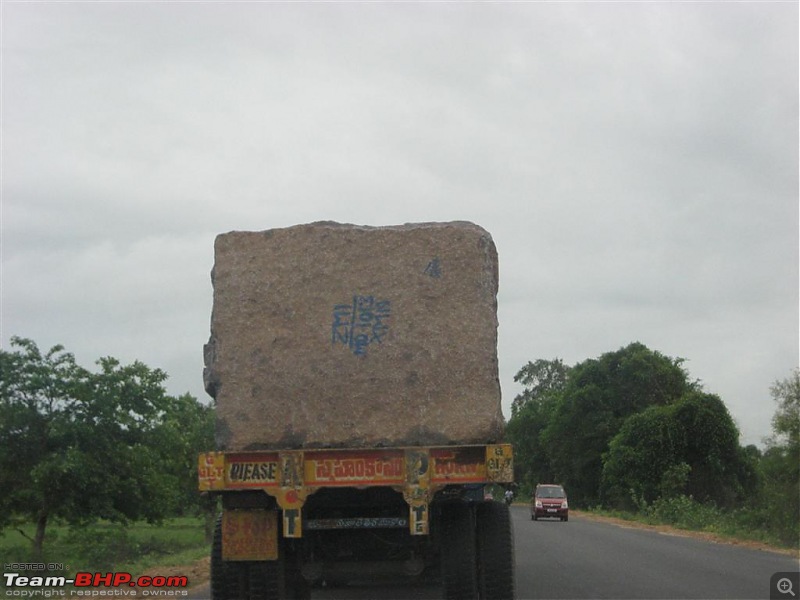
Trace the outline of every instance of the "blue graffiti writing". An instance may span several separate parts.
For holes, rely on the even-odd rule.
[[[391,315],[391,303],[387,300],[376,300],[374,296],[367,296],[355,295],[351,304],[338,304],[334,306],[332,316],[332,344],[344,344],[357,356],[366,355],[368,346],[373,343],[381,343],[389,330],[388,321]]]

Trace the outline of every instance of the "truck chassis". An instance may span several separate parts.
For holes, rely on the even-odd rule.
[[[484,500],[484,485],[513,482],[513,454],[510,444],[482,445],[361,449],[314,449],[246,452],[208,452],[199,456],[199,489],[204,492],[221,495],[223,511],[216,524],[211,557],[211,587],[214,600],[263,600],[275,598],[310,598],[312,585],[323,581],[330,585],[355,580],[376,580],[382,576],[437,577],[446,598],[514,598],[514,564],[512,531],[508,507],[504,503]]]

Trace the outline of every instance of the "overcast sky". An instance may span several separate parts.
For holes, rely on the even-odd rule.
[[[229,230],[259,230],[323,220],[369,225],[468,219],[488,229],[500,256],[499,361],[505,414],[521,389],[512,377],[528,360],[559,357],[571,365],[637,341],[669,356],[686,358],[689,375],[723,398],[743,434],[741,442],[762,444],[775,409],[768,388],[798,367],[798,3],[370,3],[4,2],[2,10],[2,345],[14,335],[33,339],[44,349],[61,343],[89,368],[99,356],[142,361],[169,373],[168,392],[206,399],[202,384],[202,347],[209,335],[214,236]]]

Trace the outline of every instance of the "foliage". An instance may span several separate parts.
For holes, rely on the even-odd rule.
[[[147,557],[154,559],[165,556],[185,545],[167,532],[160,529],[169,530],[168,524],[163,523],[146,528],[141,525],[126,526],[114,523],[100,524],[90,527],[71,527],[62,542],[71,548],[74,557],[73,564],[82,565],[91,565],[93,570],[108,571],[113,570],[120,565],[128,563]],[[197,544],[204,539],[199,535],[195,535]],[[201,525],[198,521],[193,524],[199,529]],[[150,535],[142,535],[146,531]]]
[[[512,417],[529,404],[538,402],[545,399],[554,393],[563,390],[566,385],[568,379],[570,368],[564,364],[561,359],[557,358],[552,360],[539,359],[533,362],[529,362],[519,370],[514,377],[514,381],[522,384],[525,388],[522,393],[518,394],[512,402]]]
[[[772,421],[774,434],[768,442],[768,448],[764,453],[760,464],[763,481],[763,490],[760,504],[770,516],[769,527],[786,538],[797,540],[800,536],[800,456],[800,371],[796,370],[787,379],[775,382],[770,390],[777,409]]]
[[[685,439],[673,416],[674,411],[672,406],[654,406],[630,416],[624,423],[618,434],[610,441],[608,451],[603,454],[602,493],[604,504],[629,509],[651,502],[660,496],[662,485],[667,486],[683,483],[675,481],[679,471],[669,471],[681,463]]]
[[[714,396],[702,395],[667,409],[675,411],[677,430],[687,432],[686,452],[695,457],[682,494],[669,496],[663,488],[660,494],[649,495],[633,472],[627,474],[631,495],[626,502],[616,502],[617,507],[633,507],[654,522],[674,524],[678,526],[758,539],[797,548],[800,541],[800,454],[798,448],[798,407],[800,403],[800,387],[796,370],[789,378],[772,386],[771,393],[778,407],[773,422],[773,434],[764,453],[754,446],[740,448],[736,440],[735,429],[721,401]],[[625,457],[621,447],[624,430],[615,440],[607,456],[605,476],[611,477],[614,468],[618,477],[623,468],[613,462]],[[658,445],[657,439],[637,444],[645,447]],[[635,430],[634,418],[625,426]]]
[[[506,428],[506,439],[514,445],[515,457],[515,481],[520,483],[520,492],[526,496],[536,483],[552,481],[554,475],[549,462],[549,455],[542,438],[542,433],[549,423],[554,409],[569,377],[570,367],[564,365],[561,359],[556,358],[552,360],[539,359],[533,362],[529,362],[515,375],[514,380],[526,387],[514,400],[512,406],[512,417]]]
[[[671,524],[681,528],[700,530],[708,528],[710,524],[720,521],[722,512],[713,505],[700,503],[685,495],[679,495],[668,498],[658,498],[646,509],[646,513],[654,522]]]
[[[187,499],[187,456],[200,450],[188,449],[206,435],[195,430],[207,416],[192,397],[170,398],[163,389],[166,373],[137,362],[125,366],[111,356],[99,359],[95,373],[78,365],[73,356],[58,345],[43,354],[33,341],[14,337],[11,341],[12,351],[0,350],[0,481],[5,493],[0,496],[0,528],[25,521],[37,524],[31,540],[35,555],[40,555],[48,521],[57,517],[77,526],[99,519],[122,523],[141,519],[154,522],[177,512]],[[201,416],[190,418],[193,410]]]
[[[551,395],[543,398],[536,402],[530,402],[524,405],[508,423],[505,433],[507,441],[513,444],[515,459],[515,481],[521,484],[520,489],[521,493],[527,496],[536,483],[544,483],[553,481],[554,474],[549,464],[549,454],[542,440],[542,432],[547,427],[552,412],[557,401],[557,396]]]
[[[25,539],[16,530],[7,530],[0,534],[0,553],[7,561],[20,562],[42,562],[63,565],[62,569],[47,569],[47,575],[73,575],[79,571],[97,572],[124,571],[138,575],[155,566],[162,569],[169,565],[186,565],[208,555],[209,547],[204,538],[204,525],[201,518],[183,518],[167,519],[160,524],[149,524],[143,521],[123,525],[107,522],[100,522],[84,526],[74,527],[54,521],[48,529],[45,553],[42,561],[33,560],[30,545],[19,544]],[[21,525],[20,529],[27,535],[33,535],[33,525]]]
[[[690,494],[702,501],[709,500],[727,506],[757,488],[756,461],[739,447],[737,429],[719,397],[703,393],[699,384],[690,380],[682,365],[684,359],[668,357],[639,343],[633,344],[567,368],[560,360],[528,362],[515,378],[529,386],[515,400],[518,408],[508,424],[508,438],[515,446],[518,479],[525,483],[546,480],[556,481],[568,486],[573,504],[580,506],[607,504],[630,508],[636,501],[653,502],[656,498]]]
[[[786,380],[776,381],[770,389],[771,394],[778,407],[772,421],[774,436],[771,441],[772,446],[782,446],[796,452],[800,447],[800,369],[796,369]]]
[[[680,359],[669,358],[636,342],[620,349],[566,368],[560,360],[528,362],[514,378],[528,387],[515,400],[515,409],[507,427],[507,438],[515,447],[515,479],[523,491],[544,480],[564,484],[574,505],[634,512],[651,521],[761,539],[797,547],[800,535],[800,370],[769,388],[777,407],[773,420],[773,434],[764,453],[754,446],[740,447],[738,430],[721,398],[704,392],[697,381],[690,381]]]
[[[591,505],[599,503],[604,454],[628,417],[651,406],[666,406],[698,386],[687,379],[687,374],[681,366],[683,360],[670,358],[651,350],[639,343],[633,343],[628,346],[576,365],[571,369],[567,383],[550,421],[542,436],[544,444],[551,452],[551,465],[557,480],[570,488],[570,498],[578,505]]]
[[[743,478],[750,468],[744,461],[739,444],[739,432],[722,400],[717,395],[694,393],[683,398],[675,406],[675,417],[686,438],[685,454],[682,459],[692,468],[685,488],[688,494],[701,502],[712,502],[729,509],[754,490],[745,488],[747,481]]]
[[[702,502],[713,502],[721,506],[732,506],[754,490],[752,473],[756,469],[741,450],[738,443],[738,431],[724,404],[716,395],[690,392],[674,403],[666,406],[653,406],[629,417],[624,423],[619,433],[612,439],[604,456],[603,477],[602,481],[604,504],[628,509],[631,495],[650,503],[660,498],[668,498],[686,494]]]
[[[127,529],[118,524],[112,527],[100,529],[94,528],[89,529],[81,527],[71,529],[65,540],[73,550],[80,564],[90,564],[103,571],[112,570],[116,565],[130,560],[139,554],[138,544],[131,537]]]
[[[665,470],[661,476],[660,489],[660,498],[667,499],[677,497],[686,489],[691,471],[691,466],[684,462],[680,462],[672,465]]]
[[[201,501],[197,490],[198,472],[198,453],[212,449],[214,445],[214,436],[215,420],[213,407],[199,403],[192,395],[185,394],[171,400],[169,410],[164,412],[158,425],[151,434],[152,443],[162,451],[170,460],[162,467],[168,477],[178,483],[172,491],[173,496],[171,500],[173,508],[170,514],[177,515],[193,515],[207,507],[199,505]]]
[[[745,507],[732,510],[723,510],[713,505],[700,503],[684,495],[674,497],[657,499],[651,506],[645,503],[632,512],[626,510],[593,508],[592,513],[655,525],[670,525],[680,529],[703,531],[738,540],[751,540],[766,543],[770,545],[800,549],[800,540],[777,533],[769,527],[770,516],[762,509]]]

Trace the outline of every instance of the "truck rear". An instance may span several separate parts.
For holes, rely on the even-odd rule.
[[[214,297],[210,339],[205,349],[205,385],[217,404],[216,450],[199,457],[199,488],[221,497],[222,509],[213,541],[211,568],[212,597],[218,599],[309,598],[314,584],[377,580],[382,577],[436,577],[446,598],[512,598],[514,593],[513,539],[507,505],[485,499],[484,486],[513,482],[512,447],[503,443],[496,347],[497,254],[491,237],[484,229],[466,222],[413,224],[393,227],[363,227],[325,222],[259,232],[233,232],[217,236],[213,271]]]

